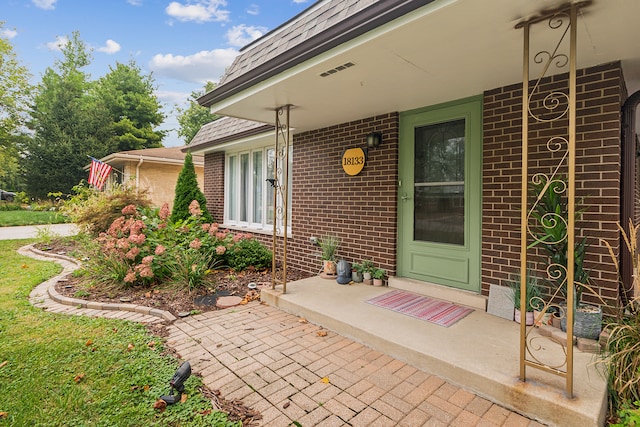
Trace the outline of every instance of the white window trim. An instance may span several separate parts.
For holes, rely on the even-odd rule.
[[[224,218],[222,226],[226,228],[246,231],[250,231],[261,234],[273,234],[273,224],[267,222],[269,200],[268,193],[269,195],[266,179],[271,177],[267,176],[268,166],[268,151],[274,149],[273,145],[268,145],[253,149],[248,149],[229,152],[225,152],[224,197]],[[240,212],[240,197],[235,200],[231,200],[230,176],[230,158],[235,157],[236,166],[235,170],[237,191],[240,191],[241,168],[240,157],[245,154],[248,154],[249,161],[248,165],[249,173],[249,195],[244,195],[247,199],[247,213],[249,217],[249,221],[244,221],[229,218],[229,213],[232,202],[237,204],[235,206],[236,215],[239,216]],[[261,170],[262,178],[258,180],[263,184],[262,199],[262,222],[253,222],[254,183],[252,179],[254,152],[261,152],[262,166]],[[291,206],[289,206],[287,231],[290,236],[291,233]],[[278,225],[278,235],[282,234],[282,221],[276,218]],[[288,185],[289,200],[289,204],[291,204],[292,185]],[[291,175],[292,155],[292,151],[289,156],[290,168],[289,172]],[[282,199],[280,195],[277,196],[277,206],[281,205]]]

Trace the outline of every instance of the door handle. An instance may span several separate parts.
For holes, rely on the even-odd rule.
[[[405,202],[409,199],[409,198],[406,192],[401,196],[401,200]]]

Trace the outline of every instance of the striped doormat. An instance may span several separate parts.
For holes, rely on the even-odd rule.
[[[472,312],[473,309],[457,305],[447,302],[431,298],[421,295],[401,290],[394,290],[373,298],[366,300],[367,303],[404,314],[419,319],[431,322],[441,326],[448,327],[452,325]]]

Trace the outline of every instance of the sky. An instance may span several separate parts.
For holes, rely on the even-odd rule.
[[[160,129],[170,131],[162,143],[166,146],[184,145],[184,141],[177,136],[178,121],[175,117],[175,105],[186,107],[192,92],[202,90],[207,81],[217,82],[243,46],[287,21],[311,5],[316,0],[0,0],[0,36],[9,40],[21,64],[27,67],[33,76],[32,83],[38,84],[46,68],[55,66],[55,61],[62,59],[60,48],[75,30],[83,41],[92,52],[92,64],[84,70],[94,80],[104,75],[118,63],[128,64],[133,59],[145,75],[151,74],[157,87],[156,94],[167,117]]]

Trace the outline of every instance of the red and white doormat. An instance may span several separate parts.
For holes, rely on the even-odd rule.
[[[428,321],[444,327],[449,327],[472,312],[473,309],[409,292],[400,290],[394,290],[373,298],[366,300],[367,303],[404,314],[418,319]]]

